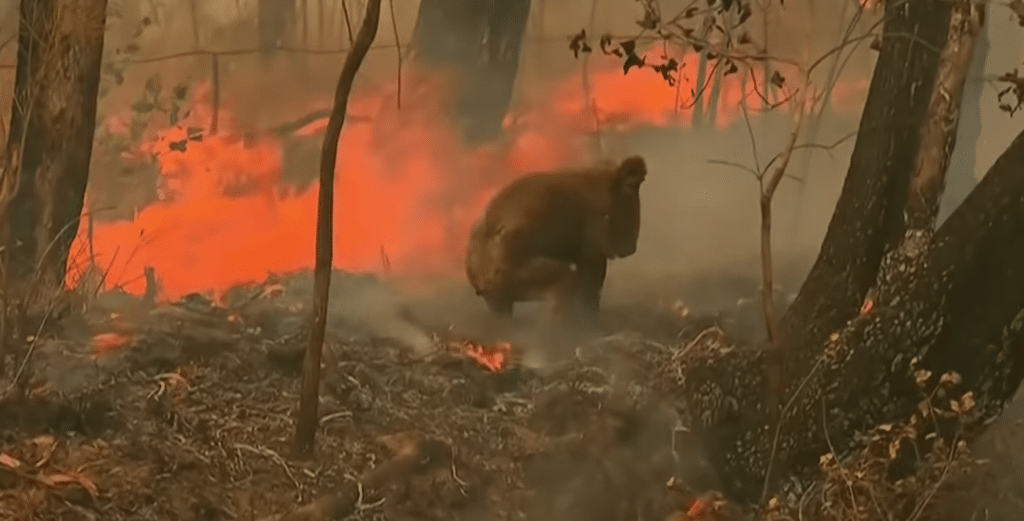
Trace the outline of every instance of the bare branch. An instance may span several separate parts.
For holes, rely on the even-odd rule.
[[[396,46],[397,62],[396,72],[397,92],[397,108],[401,110],[402,88],[402,75],[403,55],[401,47],[401,41],[397,26],[394,4],[394,0],[389,0],[389,6],[391,23]]]
[[[310,340],[304,359],[299,410],[297,417],[294,443],[297,454],[306,458],[312,454],[319,420],[318,415],[321,362],[327,316],[333,252],[334,179],[337,162],[338,143],[347,114],[348,103],[355,77],[371,47],[377,34],[380,16],[381,0],[370,0],[366,5],[364,16],[359,32],[354,41],[352,50],[343,64],[334,95],[334,105],[325,133],[321,155],[316,234],[313,313]]]
[[[708,162],[710,164],[715,164],[733,167],[744,171],[749,173],[754,176],[755,179],[760,179],[762,174],[760,172],[742,164],[729,161],[714,159],[709,159]]]
[[[792,151],[804,149],[816,149],[823,150],[830,153],[833,150],[846,141],[856,136],[858,132],[851,132],[831,144],[807,143],[793,146]],[[783,151],[773,157],[765,167],[764,171],[769,170],[774,163],[782,158],[785,151]],[[803,180],[802,178],[787,175],[787,177],[793,177],[794,179]]]

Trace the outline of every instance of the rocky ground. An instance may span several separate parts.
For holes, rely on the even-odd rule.
[[[742,299],[713,317],[687,308],[684,287],[699,301],[701,283],[658,284],[660,293],[608,306],[600,335],[524,325],[511,334],[511,345],[487,334],[486,315],[465,310],[467,300],[424,291],[415,299],[403,298],[376,279],[338,273],[335,278],[321,393],[321,420],[315,457],[307,462],[293,457],[291,446],[311,281],[304,273],[229,292],[216,302],[196,294],[174,304],[153,306],[124,294],[102,294],[89,300],[83,317],[73,312],[38,338],[29,334],[13,356],[0,385],[0,518],[19,520],[232,520],[239,519],[538,520],[583,521],[727,519],[728,507],[710,499],[712,477],[675,422],[681,397],[673,395],[685,357],[702,350],[735,348],[756,331],[756,312]],[[1008,426],[999,442],[1012,445],[1022,440]],[[1000,506],[1017,497],[1010,486]],[[733,291],[749,292],[743,281]]]

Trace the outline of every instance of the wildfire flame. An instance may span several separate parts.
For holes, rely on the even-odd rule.
[[[497,374],[503,373],[508,364],[512,348],[508,342],[498,344],[494,346],[485,346],[468,340],[463,347],[463,351],[467,356],[489,372]]]
[[[97,358],[101,358],[111,354],[127,346],[131,340],[124,336],[117,333],[102,333],[94,336],[92,340],[93,356]]]
[[[588,108],[579,76],[565,78],[541,104],[517,119],[508,145],[466,150],[445,122],[436,84],[402,89],[403,109],[395,108],[394,92],[356,93],[349,104],[351,114],[372,115],[372,122],[353,121],[345,127],[339,146],[336,182],[334,267],[352,272],[389,272],[401,275],[453,275],[461,272],[463,248],[469,228],[490,194],[508,180],[529,171],[558,168],[587,161],[585,136],[597,126],[689,126],[696,87],[696,56],[679,53],[680,84],[670,87],[660,75],[646,69],[624,75],[615,59],[595,60],[590,81],[593,104]],[[140,296],[145,290],[144,268],[152,266],[161,284],[160,300],[173,300],[192,292],[222,292],[236,285],[266,280],[269,275],[311,269],[314,256],[317,186],[296,194],[281,188],[283,144],[270,135],[241,139],[245,132],[234,125],[230,106],[220,108],[218,133],[196,139],[188,133],[209,125],[211,114],[209,86],[198,86],[189,115],[176,126],[159,130],[141,145],[137,153],[155,156],[161,175],[158,201],[136,210],[132,221],[95,222],[91,248],[84,218],[71,253],[94,251],[96,265],[109,272],[103,283]],[[722,128],[742,119],[740,101],[745,99],[752,112],[764,104],[753,85],[765,86],[756,70],[752,75],[739,73],[723,78],[717,110],[717,125]],[[863,90],[864,85],[840,84],[836,90],[846,99]],[[250,188],[243,194],[226,194],[228,187],[242,183]],[[111,120],[106,128],[123,130],[127,125]],[[73,256],[68,265],[83,266],[89,264]],[[315,132],[324,122],[316,122],[302,132]],[[68,283],[74,286],[78,274],[69,270]],[[706,91],[700,99],[709,104]]]

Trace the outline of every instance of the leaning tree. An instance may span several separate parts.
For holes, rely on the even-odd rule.
[[[960,206],[937,228],[936,219],[950,155],[954,147],[964,80],[985,10],[969,0],[938,2],[886,0],[875,68],[843,188],[818,256],[797,297],[780,320],[771,348],[692,350],[684,359],[678,392],[685,405],[686,420],[727,495],[746,504],[762,504],[771,495],[795,489],[818,471],[821,457],[830,453],[847,454],[857,445],[857,434],[880,425],[906,422],[922,402],[921,385],[935,385],[942,375],[957,373],[950,395],[972,394],[975,403],[965,421],[957,420],[960,434],[973,435],[998,415],[1024,378],[1024,174],[1024,133],[1019,134]],[[662,37],[674,31],[683,42],[695,33],[680,23],[670,28],[649,9],[641,25]],[[635,54],[635,44],[627,40],[615,48],[626,63],[672,74],[671,64],[644,63]],[[750,2],[713,0],[708,10],[734,10],[741,19],[749,17]],[[1019,98],[1024,97],[1024,81],[1009,76]],[[727,52],[716,52],[718,60],[730,60]]]

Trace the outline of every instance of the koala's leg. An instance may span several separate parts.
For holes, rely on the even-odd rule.
[[[513,313],[514,303],[520,300],[517,278],[524,262],[524,257],[516,240],[517,234],[502,230],[478,247],[472,260],[474,269],[484,275],[477,278],[482,282],[474,284],[479,295],[484,298],[491,312],[498,317],[509,318]]]
[[[596,319],[600,308],[601,295],[607,271],[607,259],[602,255],[591,255],[577,264],[577,273],[578,285],[577,296],[581,312],[588,318]]]
[[[536,257],[522,264],[513,277],[513,285],[516,289],[516,301],[529,301],[542,300],[553,292],[557,292],[561,287],[574,284],[575,272],[571,263],[545,257]]]
[[[556,319],[563,322],[573,317],[576,312],[579,305],[580,284],[578,274],[574,266],[567,265],[566,268],[565,276],[552,286],[549,294],[552,304],[552,312]]]
[[[502,317],[510,317],[513,313],[514,301],[511,297],[504,293],[491,293],[493,294],[484,295],[483,297],[491,312],[496,315]]]

